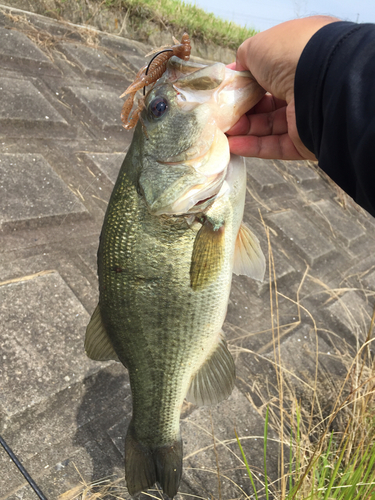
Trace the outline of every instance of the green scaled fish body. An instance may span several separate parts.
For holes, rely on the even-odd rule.
[[[179,427],[180,412],[185,397],[197,405],[215,404],[228,397],[234,387],[235,371],[233,359],[227,348],[222,330],[230,291],[232,272],[262,279],[264,272],[264,258],[257,239],[242,222],[246,187],[246,171],[243,159],[229,155],[228,141],[223,132],[236,122],[233,106],[239,115],[252,105],[244,99],[259,100],[262,91],[249,76],[229,71],[222,65],[203,67],[172,58],[167,73],[146,97],[145,106],[115,186],[104,221],[98,254],[99,302],[87,330],[85,344],[87,354],[95,360],[118,359],[128,368],[133,401],[133,416],[127,432],[125,448],[125,463],[127,486],[130,494],[135,495],[159,482],[164,492],[172,498],[177,492],[182,472],[182,445]]]

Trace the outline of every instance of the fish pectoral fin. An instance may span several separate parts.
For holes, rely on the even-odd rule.
[[[87,356],[94,360],[101,361],[112,360],[119,361],[117,354],[115,352],[102,321],[100,309],[98,304],[87,327],[86,332],[84,345]]]
[[[201,290],[213,282],[217,277],[222,267],[224,259],[225,231],[225,226],[223,225],[215,231],[213,225],[206,220],[198,232],[194,242],[190,271],[190,280],[192,289],[195,291]]]
[[[229,397],[233,389],[235,381],[235,366],[233,358],[228,349],[225,341],[223,332],[220,332],[218,343],[205,362],[200,368],[192,380],[186,398],[188,401],[199,406],[214,405]]]
[[[245,275],[257,280],[263,281],[266,267],[266,261],[258,239],[248,227],[242,222],[237,237],[235,247],[233,273],[240,275]]]

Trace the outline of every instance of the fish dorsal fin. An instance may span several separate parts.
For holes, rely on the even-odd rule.
[[[201,228],[198,232],[194,242],[190,272],[191,287],[195,291],[201,290],[210,284],[215,281],[222,267],[224,256],[224,246],[225,242],[224,233],[225,229],[223,224],[219,229],[214,230],[213,226],[209,221],[205,221]]]
[[[111,342],[106,331],[102,321],[100,309],[98,304],[87,327],[84,345],[87,356],[92,359],[99,361],[114,360],[119,361],[118,357],[114,350]]]
[[[233,273],[240,275],[245,275],[257,280],[263,281],[266,267],[266,261],[258,239],[246,225],[242,222],[237,237],[235,247]]]
[[[229,397],[233,389],[235,381],[235,366],[234,361],[226,345],[223,333],[220,331],[219,342],[194,377],[191,382],[186,398],[190,402],[199,406],[214,405]]]

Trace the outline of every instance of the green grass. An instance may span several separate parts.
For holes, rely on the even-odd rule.
[[[156,24],[162,29],[168,28],[174,33],[179,35],[186,31],[191,38],[206,43],[213,43],[225,47],[236,49],[246,39],[254,35],[257,31],[254,29],[240,26],[217,17],[190,3],[177,0],[106,0],[102,8],[106,7],[112,9],[124,9],[127,13],[128,21],[132,29],[141,33],[144,32],[147,36]]]
[[[375,500],[375,434],[374,421],[367,430],[372,433],[366,446],[359,444],[349,456],[345,458],[346,453],[352,437],[348,434],[345,439],[338,440],[334,433],[331,433],[326,449],[313,456],[306,468],[299,468],[299,456],[301,452],[298,441],[296,442],[297,450],[289,465],[289,492],[275,496],[283,500]],[[255,500],[259,499],[260,494],[255,485],[253,476],[239,438],[236,433],[237,442],[244,461],[253,490]],[[268,425],[268,409],[265,425],[264,467],[265,497],[269,499],[269,492],[267,482],[266,460]]]
[[[369,367],[365,359],[360,359],[361,350],[358,360],[363,366],[359,366],[360,376],[357,380],[358,386],[340,404],[338,400],[336,411],[325,420],[325,427],[318,442],[311,441],[301,418],[301,408],[295,403],[295,409],[290,418],[290,453],[287,478],[288,490],[272,491],[273,498],[280,500],[375,500],[375,432],[374,367]],[[269,410],[267,406],[264,433],[264,487],[257,491],[251,469],[242,447],[240,439],[236,433],[237,443],[249,477],[255,500],[262,498],[269,498],[267,471],[267,440],[269,424]],[[340,413],[344,412],[344,418],[347,423],[344,431],[338,432],[329,431],[333,421]],[[365,376],[365,363],[369,369]]]
[[[39,0],[28,4],[31,11],[60,20],[66,20],[73,23],[84,24],[118,35],[149,43],[151,35],[167,35],[168,41],[162,43],[169,43],[173,35],[180,40],[182,33],[186,31],[196,46],[213,46],[214,50],[218,47],[235,51],[242,42],[259,31],[252,27],[244,27],[222,19],[198,7],[189,1],[175,0]]]

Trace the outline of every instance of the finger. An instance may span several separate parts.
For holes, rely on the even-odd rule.
[[[236,71],[245,71],[250,69],[245,65],[241,64],[238,59],[237,57],[236,62],[236,68],[235,66]]]
[[[284,107],[269,113],[256,114],[252,114],[248,116],[249,129],[248,129],[247,135],[264,136],[279,135],[284,134],[288,132],[288,125],[286,117],[286,107]]]
[[[229,69],[236,70],[236,62],[233,62],[227,65],[225,66]]]
[[[277,135],[263,137],[251,136],[242,136],[228,137],[231,153],[248,157],[256,157],[264,159],[300,160],[307,159],[299,153],[288,134]]]
[[[248,115],[244,114],[246,115],[242,115],[240,119],[225,133],[228,135],[237,136],[247,135],[249,131],[250,128],[249,119]]]
[[[270,113],[254,114],[243,115],[240,119],[231,129],[227,131],[227,134],[233,136],[237,135],[241,136],[248,135],[261,136],[280,135],[288,132],[288,125],[286,117],[286,106]]]
[[[266,93],[262,98],[249,112],[253,114],[258,113],[267,113],[286,106],[286,101],[276,98],[272,94]]]

